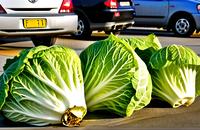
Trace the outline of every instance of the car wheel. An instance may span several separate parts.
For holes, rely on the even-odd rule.
[[[192,34],[195,30],[195,26],[193,25],[195,25],[193,21],[190,17],[179,17],[175,19],[173,23],[172,28],[173,32],[178,36],[185,37],[183,36],[188,36],[192,35]]]
[[[87,38],[91,36],[92,31],[90,30],[89,23],[84,17],[79,16],[78,22],[77,33],[76,31],[74,35],[76,38],[80,38],[83,39]]]
[[[48,46],[54,45],[56,41],[56,37],[46,36],[33,36],[35,37],[31,37],[31,39],[34,45],[37,46],[41,45]]]

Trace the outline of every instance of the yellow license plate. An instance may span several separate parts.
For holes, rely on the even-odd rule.
[[[47,20],[45,19],[24,19],[23,22],[24,28],[45,28],[47,25]]]

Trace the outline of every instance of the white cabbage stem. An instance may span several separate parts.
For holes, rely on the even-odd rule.
[[[80,124],[82,120],[86,113],[86,108],[77,106],[72,107],[74,108],[70,108],[66,110],[61,119],[62,124],[65,126],[72,127],[76,126],[80,126]]]
[[[153,78],[154,86],[153,90],[153,94],[168,102],[174,108],[176,108],[180,106],[188,106],[192,104],[194,102],[195,98],[195,88],[196,72],[195,68],[187,66],[178,67],[174,65],[171,65],[171,66],[163,68],[161,70],[154,72],[157,73]],[[172,72],[175,71],[174,73]]]

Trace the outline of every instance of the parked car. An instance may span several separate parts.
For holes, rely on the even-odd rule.
[[[74,12],[79,15],[78,16],[78,30],[74,35],[78,38],[85,38],[89,37],[94,30],[100,31],[104,31],[107,33],[114,32],[132,26],[134,23],[135,8],[134,7],[133,0],[73,0],[74,8]]]
[[[78,20],[78,16],[74,13],[73,12],[73,5],[71,0],[1,0],[0,3],[0,37],[23,36],[23,37],[27,36],[31,37],[32,40],[35,45],[45,45],[49,46],[55,43],[56,36],[60,34],[71,34],[77,31]]]
[[[190,36],[195,30],[200,30],[200,0],[134,0],[135,4],[136,15],[135,18],[135,26],[142,26],[159,27],[163,27],[164,29],[171,30],[178,36],[182,36],[182,37],[186,36]]]

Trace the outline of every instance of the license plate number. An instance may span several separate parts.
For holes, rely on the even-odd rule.
[[[126,1],[128,2],[120,2],[120,6],[130,6],[130,2]]]
[[[24,28],[45,28],[47,24],[47,20],[45,19],[24,19],[23,22]]]

